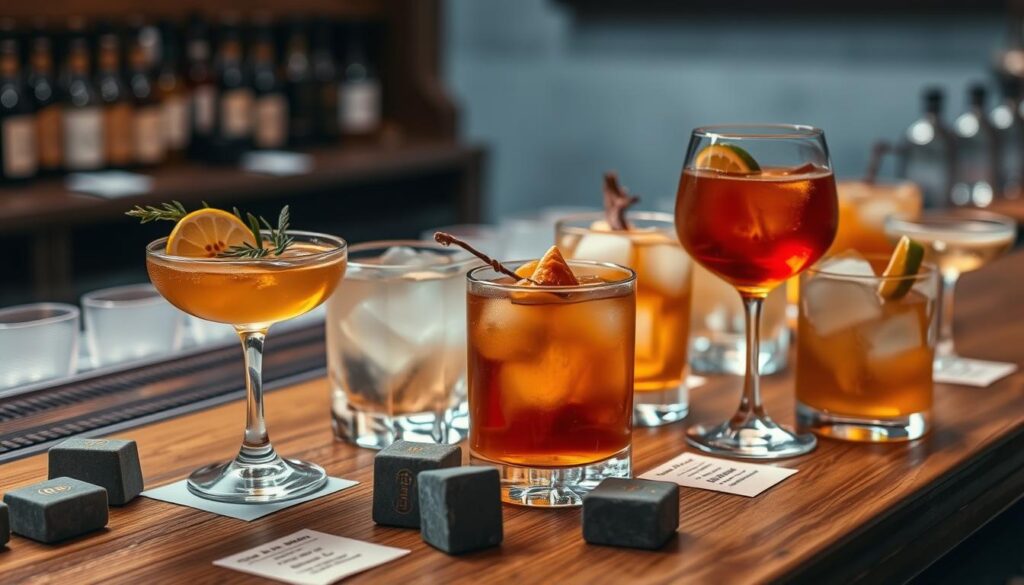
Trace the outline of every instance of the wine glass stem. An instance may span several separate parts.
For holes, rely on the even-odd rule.
[[[743,391],[739,408],[733,417],[732,422],[733,426],[741,426],[753,418],[765,418],[760,389],[759,369],[760,355],[759,351],[761,314],[764,301],[763,297],[740,293],[745,312],[746,350],[746,366]]]
[[[246,412],[246,426],[243,443],[238,456],[238,462],[249,464],[257,464],[266,462],[274,458],[275,454],[267,433],[264,415],[262,377],[262,360],[266,329],[238,331],[243,348],[245,364],[247,397]]]
[[[942,303],[940,315],[940,329],[938,342],[936,347],[939,358],[955,356],[953,329],[953,312],[955,288],[960,275],[959,271],[947,271],[942,273]]]

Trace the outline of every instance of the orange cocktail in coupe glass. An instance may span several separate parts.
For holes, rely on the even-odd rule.
[[[212,209],[204,209],[182,217],[170,238],[160,238],[147,245],[147,267],[152,283],[167,300],[183,311],[199,318],[232,325],[241,339],[245,357],[247,397],[246,427],[242,446],[236,458],[228,462],[207,466],[192,473],[188,481],[189,490],[203,498],[233,503],[266,503],[296,498],[320,489],[327,481],[326,471],[314,464],[280,457],[271,445],[264,420],[261,366],[265,335],[272,324],[305,314],[326,300],[336,288],[346,270],[347,246],[345,240],[329,235],[297,231],[286,231],[292,242],[285,249],[258,255],[222,257],[226,251],[250,246],[269,247],[274,231],[261,229],[262,243],[256,242],[245,224],[229,213]]]
[[[776,424],[764,411],[759,383],[758,358],[761,308],[767,293],[815,263],[831,246],[838,223],[836,189],[823,131],[812,127],[796,125],[742,125],[702,127],[693,131],[679,185],[676,209],[676,227],[681,243],[695,261],[730,284],[739,292],[746,314],[746,373],[740,406],[730,420],[713,426],[695,425],[688,430],[688,442],[702,451],[730,457],[768,459],[796,456],[811,451],[817,443],[812,434],[798,435]]]

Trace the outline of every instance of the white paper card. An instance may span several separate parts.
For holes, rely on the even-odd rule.
[[[942,371],[936,369],[933,374],[934,382],[941,383],[964,385],[979,387],[986,387],[998,380],[1015,372],[1019,367],[1015,364],[980,360],[958,357],[948,366],[944,367]]]
[[[752,497],[756,496],[790,476],[799,470],[709,457],[691,453],[684,453],[638,477],[644,479],[674,482],[682,486]]]
[[[305,529],[293,534],[214,562],[214,565],[298,585],[327,585],[343,578],[391,561],[408,554],[409,550],[383,546]]]
[[[145,491],[140,494],[147,497],[175,504],[191,507],[220,515],[247,521],[251,521],[289,507],[343,490],[359,484],[355,481],[329,477],[326,485],[320,490],[306,496],[282,502],[265,504],[236,504],[219,502],[201,498],[191,493],[187,487],[187,480],[183,480]]]

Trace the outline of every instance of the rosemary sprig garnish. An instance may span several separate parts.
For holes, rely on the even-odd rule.
[[[151,206],[142,207],[137,205],[131,210],[125,213],[129,216],[139,218],[142,224],[154,221],[171,221],[176,222],[183,218],[188,213],[184,206],[180,202],[175,200],[169,203],[163,203],[159,207]]]
[[[270,255],[281,256],[295,241],[287,232],[290,226],[290,207],[286,205],[280,210],[276,229],[266,219],[248,212],[244,214],[236,207],[232,208],[235,216],[248,227],[253,237],[255,244],[246,243],[233,246],[220,253],[217,257],[232,258],[247,258],[258,259]],[[125,214],[140,219],[141,224],[156,221],[179,221],[189,213],[183,205],[177,200],[157,206],[136,206]],[[203,207],[208,209],[208,205],[204,200]],[[264,230],[270,234],[264,237]]]

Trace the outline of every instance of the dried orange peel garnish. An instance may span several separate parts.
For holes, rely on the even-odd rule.
[[[552,245],[539,261],[529,262],[518,268],[516,274],[522,278],[526,279],[525,271],[531,264],[535,265],[533,272],[529,277],[535,284],[531,284],[528,280],[526,284],[533,286],[576,286],[580,283],[557,247]]]

